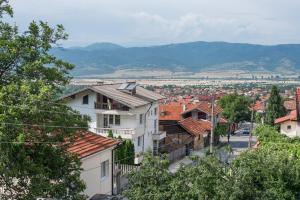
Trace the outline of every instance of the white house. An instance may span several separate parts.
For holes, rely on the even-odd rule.
[[[81,179],[86,183],[86,189],[84,192],[89,198],[96,194],[106,194],[111,195],[113,190],[113,149],[118,145],[119,141],[110,138],[104,137],[88,131],[81,131],[78,135],[73,144],[68,147],[68,151],[78,155],[82,163],[81,168],[82,166]]]
[[[296,110],[292,110],[289,114],[283,117],[279,118],[275,120],[275,124],[279,124],[280,126],[280,133],[281,133],[288,136],[289,137],[300,137],[300,118],[299,114],[300,108],[300,87],[297,87],[296,90]]]
[[[165,132],[159,132],[158,122],[159,116],[158,105],[158,101],[164,97],[151,91],[145,89],[139,86],[134,82],[128,82],[121,84],[101,84],[89,86],[81,90],[63,97],[67,105],[80,112],[81,114],[90,116],[91,120],[89,127],[90,131],[106,137],[110,131],[116,137],[120,136],[125,139],[130,139],[134,143],[136,156],[135,162],[139,163],[141,158],[140,153],[148,151],[152,152],[156,148],[160,140],[166,136]]]

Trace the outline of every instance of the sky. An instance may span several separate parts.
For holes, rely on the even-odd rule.
[[[220,41],[240,43],[266,44],[268,45],[288,43],[300,43],[300,0],[11,0],[11,4],[14,10],[14,17],[13,21],[20,27],[20,30],[25,30],[29,23],[33,20],[37,21],[40,20],[47,21],[50,25],[63,24],[69,36],[69,40],[62,42],[63,46],[83,46],[97,42],[111,42],[126,46],[145,46],[196,41]]]

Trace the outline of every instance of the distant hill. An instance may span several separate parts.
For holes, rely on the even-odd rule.
[[[86,47],[60,48],[54,48],[51,53],[58,57],[68,61],[76,65],[75,69],[72,72],[74,76],[91,76],[112,73],[118,70],[126,69],[149,70],[168,70],[174,72],[195,72],[218,70],[218,71],[235,70],[258,71],[269,71],[281,73],[289,73],[298,72],[300,68],[300,44],[289,44],[268,46],[260,45],[233,43],[217,42],[192,42],[188,43],[184,43],[145,47],[133,47],[127,48],[116,44],[108,43],[98,43],[92,44]]]

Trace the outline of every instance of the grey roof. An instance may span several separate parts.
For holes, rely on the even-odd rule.
[[[159,94],[153,92],[145,89],[139,86],[136,86],[136,92],[135,94],[131,94],[128,92],[119,89],[121,85],[122,84],[103,84],[105,85],[100,85],[90,86],[84,89],[87,90],[91,90],[98,93],[102,94],[120,103],[132,108],[133,107],[137,107],[149,104],[152,102],[165,98]],[[81,90],[76,93],[82,92],[85,90]],[[68,95],[63,98],[66,98],[72,95]]]

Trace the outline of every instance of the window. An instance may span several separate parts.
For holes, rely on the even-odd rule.
[[[139,117],[140,124],[143,124],[143,114],[140,114]]]
[[[154,123],[154,130],[156,133],[157,125],[157,120],[155,118]]]
[[[288,125],[287,128],[287,130],[290,130],[291,129],[291,125]]]
[[[141,146],[141,136],[139,136],[138,139],[138,146]]]
[[[154,108],[154,114],[156,117],[157,113],[157,108]]]
[[[121,118],[120,120],[120,115],[115,115],[115,125],[120,125],[120,124]]]
[[[101,179],[106,178],[108,177],[109,173],[109,160],[107,160],[101,163]]]
[[[109,124],[113,125],[114,123],[114,115],[109,115]]]
[[[82,104],[89,104],[89,97],[90,96],[87,95],[83,96]]]

